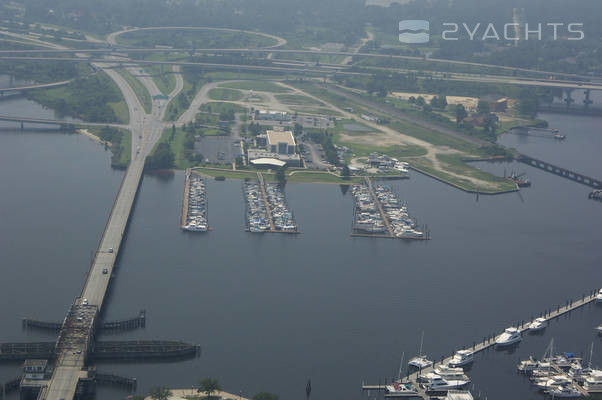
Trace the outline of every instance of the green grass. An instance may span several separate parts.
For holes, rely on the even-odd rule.
[[[129,109],[127,103],[124,101],[121,101],[117,102],[111,102],[107,104],[110,106],[118,120],[124,122],[124,123],[128,123],[130,114],[129,113]]]
[[[208,48],[255,48],[273,45],[277,43],[275,39],[269,38],[258,34],[241,32],[215,31],[206,29],[182,30],[156,30],[134,31],[124,33],[117,38],[118,43],[130,46],[139,47],[153,47],[157,45],[177,47]]]
[[[158,89],[165,95],[169,95],[176,87],[176,79],[173,72],[171,66],[165,65],[147,65],[146,68],[149,72]]]
[[[60,114],[78,118],[88,122],[111,123],[129,123],[129,114],[127,106],[118,87],[107,74],[101,71],[99,73],[79,78],[64,86],[33,91],[27,94],[28,98],[56,111]]]
[[[116,128],[112,128],[116,131],[120,133],[120,137],[118,141],[110,140],[112,153],[111,166],[122,169],[127,168],[131,158],[131,141],[132,135],[130,131],[126,129]],[[84,126],[88,131],[102,140],[106,140],[100,132],[104,128],[97,126]]]
[[[253,179],[257,178],[256,171],[236,170],[237,171],[231,170],[221,169],[217,170],[208,168],[199,167],[194,169],[195,173],[211,177],[223,176],[227,179],[243,179],[248,178]]]
[[[171,100],[167,107],[168,107],[165,114],[165,120],[170,121],[175,121],[187,110],[190,105],[190,103],[194,98],[199,90],[208,82],[200,75],[189,73],[183,73],[183,89],[175,98]]]
[[[363,178],[359,177],[352,177],[346,180],[338,176],[333,175],[326,172],[313,172],[305,171],[303,172],[297,172],[291,176],[287,175],[287,182],[294,183],[318,183],[341,184],[350,184],[357,183],[363,181]]]
[[[184,146],[185,132],[180,128],[176,128],[176,133],[173,140],[169,142],[170,137],[172,132],[171,128],[166,128],[163,132],[161,137],[155,146],[156,147],[160,143],[169,143],[171,151],[174,155],[174,168],[179,169],[184,169],[189,168],[193,166],[191,162],[184,156],[185,149]]]
[[[246,108],[239,105],[225,102],[210,102],[203,104],[199,109],[204,112],[210,112],[214,114],[217,114],[231,110],[232,110],[236,113],[246,112]]]
[[[288,105],[314,106],[323,106],[324,104],[311,98],[306,96],[287,94],[279,94],[275,95],[276,99],[282,103]]]
[[[263,92],[280,93],[285,93],[290,92],[288,89],[269,81],[243,81],[239,82],[233,82],[225,83],[218,86],[225,88],[244,90],[250,90]]]
[[[128,83],[135,93],[138,99],[142,105],[146,113],[150,113],[152,110],[152,99],[149,92],[143,84],[126,69],[119,69],[118,72]]]
[[[212,100],[231,101],[240,101],[243,97],[243,93],[238,90],[229,89],[225,88],[216,88],[209,90],[208,95]]]

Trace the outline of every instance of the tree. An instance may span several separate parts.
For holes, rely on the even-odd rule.
[[[467,112],[465,108],[462,104],[457,104],[455,110],[456,125],[460,125],[464,118],[468,116]]]
[[[348,180],[350,177],[351,173],[349,167],[346,165],[344,165],[342,169],[341,175],[343,179]]]
[[[273,393],[265,392],[261,392],[256,394],[252,397],[252,400],[279,400],[279,396]]]
[[[301,124],[297,123],[294,124],[293,133],[295,137],[300,136],[301,136],[303,132],[303,128]]]
[[[488,102],[483,100],[479,100],[478,102],[477,109],[477,113],[480,114],[485,114],[490,112],[490,107]]]
[[[143,395],[136,395],[132,397],[131,400],[144,400],[145,398],[145,396]]]
[[[171,132],[170,141],[169,139],[170,142],[173,141],[174,138],[176,133],[176,128],[175,124],[172,124],[172,128]]]
[[[149,395],[152,399],[157,400],[168,400],[171,396],[172,394],[169,388],[165,387],[157,387],[150,390]]]
[[[421,96],[419,96],[416,100],[416,104],[421,107],[423,107],[426,103],[423,97]]]
[[[199,390],[198,388],[197,392],[202,392],[206,394],[208,399],[210,396],[211,398],[211,394],[216,391],[220,391],[221,390],[221,386],[219,383],[217,379],[207,378],[205,378],[200,381],[199,386]]]
[[[278,182],[278,183],[282,185],[286,183],[286,180],[285,167],[282,167],[278,169],[276,173],[276,178]]]

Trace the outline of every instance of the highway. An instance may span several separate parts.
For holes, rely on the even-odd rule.
[[[165,125],[162,121],[167,102],[177,95],[183,86],[181,76],[177,75],[176,89],[170,95],[168,101],[154,100],[151,113],[147,115],[133,90],[116,70],[106,69],[106,73],[113,79],[123,94],[130,112],[130,123],[128,127],[132,133],[132,149],[131,160],[110,213],[109,218],[80,296],[76,301],[66,318],[57,343],[57,359],[49,386],[40,392],[38,400],[57,400],[74,399],[79,379],[87,377],[86,358],[93,335],[95,321],[102,308],[109,284],[142,176],[145,160],[160,137]],[[153,81],[149,77],[140,79],[152,96],[160,93]],[[100,63],[95,67],[103,69],[108,65]]]
[[[137,60],[122,58],[114,58],[113,66],[158,65],[214,67],[221,69],[263,71],[289,73],[333,75],[356,76],[372,76],[371,72],[355,72],[327,65],[313,67],[309,66],[289,65],[281,63],[276,66],[272,66],[241,64],[231,64],[200,62],[178,61],[159,61]],[[503,84],[523,86],[546,87],[552,88],[602,90],[602,83],[551,79],[532,79],[507,76],[458,74],[450,73],[449,76],[441,75],[436,79],[456,81]],[[19,61],[51,61],[106,63],[106,59],[90,57],[86,58],[61,57],[17,56],[8,56],[0,55],[0,60]],[[421,79],[428,79],[428,77],[417,76]]]

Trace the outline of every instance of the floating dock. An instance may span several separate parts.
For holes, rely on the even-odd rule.
[[[562,305],[558,305],[541,313],[538,317],[544,319],[549,322],[595,301],[598,290],[596,289],[577,300],[568,300]],[[413,397],[422,398],[426,400],[431,398],[419,384],[418,379],[420,376],[434,371],[437,366],[447,365],[451,361],[453,354],[448,357],[444,357],[439,361],[435,361],[432,366],[413,373],[396,380],[392,380],[390,384],[394,382],[405,384],[409,383],[419,394]],[[480,343],[473,342],[472,346],[468,346],[463,349],[472,351],[475,354],[495,346],[495,339],[500,335],[495,333],[484,338]],[[532,316],[532,320],[516,322],[515,327],[522,333],[528,330],[528,326],[536,318]],[[383,384],[373,385],[362,385],[362,390],[374,390],[378,391],[382,390],[386,390],[387,382]]]
[[[541,137],[554,139],[558,140],[562,140],[566,139],[566,135],[559,133],[558,129],[548,128],[526,127],[516,127],[509,130],[509,132],[519,135]]]
[[[186,231],[201,232],[206,232],[210,230],[208,223],[208,207],[206,197],[206,185],[204,179],[192,174],[191,169],[187,169],[186,172],[180,224],[181,228]]]
[[[353,223],[351,236],[356,237],[384,238],[414,240],[428,240],[430,237],[426,228],[422,231],[417,230],[417,225],[414,219],[410,217],[405,206],[394,192],[384,185],[373,185],[369,177],[365,177],[365,183],[352,186],[352,192],[355,201]]]
[[[288,207],[284,193],[282,189],[278,184],[272,183],[266,184],[262,174],[257,172],[258,181],[247,181],[243,182],[243,195],[245,199],[246,213],[246,231],[254,233],[279,233],[296,234],[300,233],[292,212]]]

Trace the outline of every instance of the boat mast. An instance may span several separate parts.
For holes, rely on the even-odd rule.
[[[423,342],[424,336],[424,331],[422,331],[421,338],[419,354],[419,357],[422,357]]]
[[[403,362],[405,354],[405,352],[402,352],[398,374],[398,380],[401,380],[402,370],[403,366]]]

